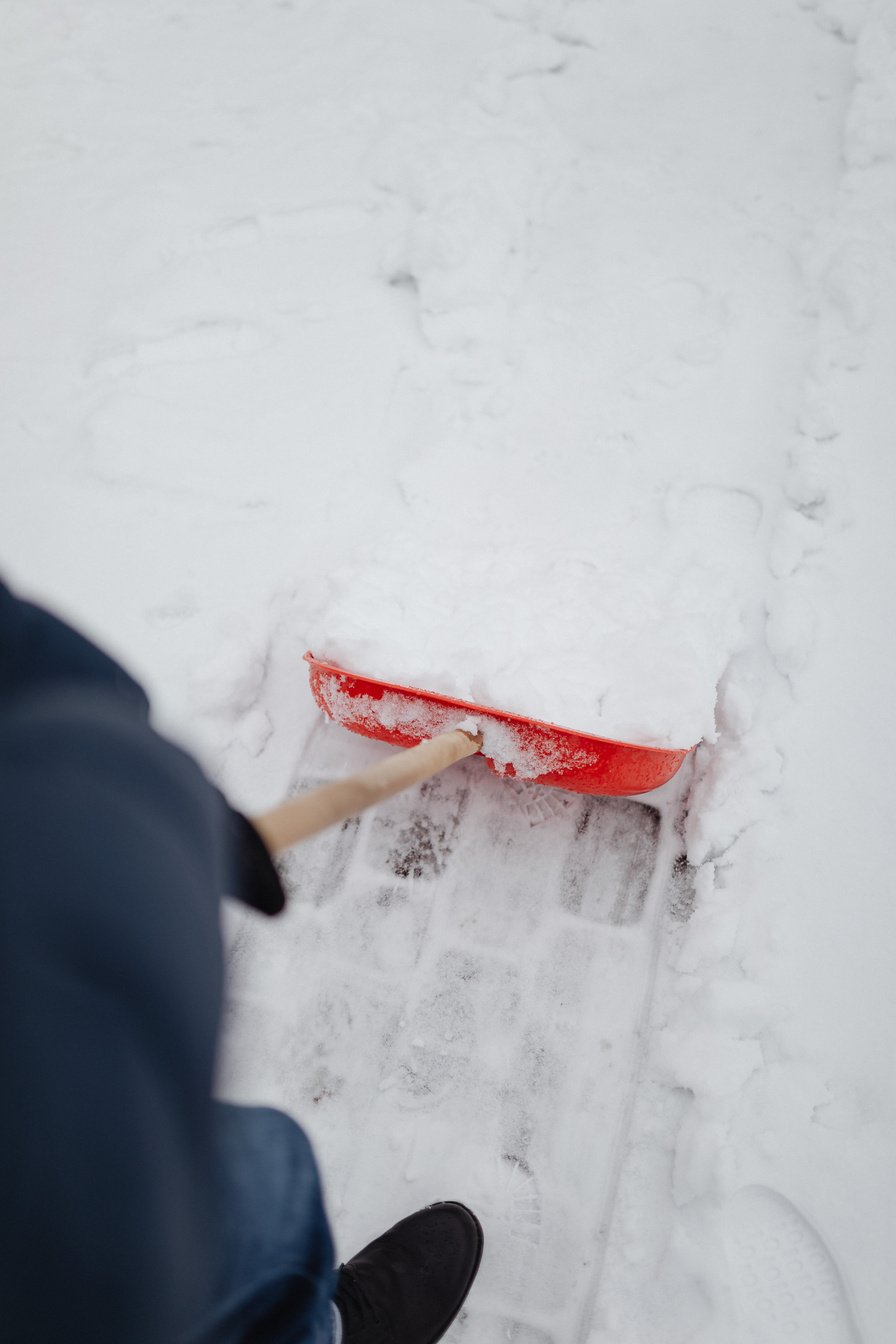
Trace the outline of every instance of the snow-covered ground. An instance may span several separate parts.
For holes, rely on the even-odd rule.
[[[311,1131],[320,1155],[341,1254],[431,1197],[467,1198],[485,1222],[488,1250],[457,1344],[784,1344],[890,1344],[896,1312],[892,1226],[896,1195],[896,927],[885,807],[894,753],[891,502],[896,496],[896,0],[380,0],[210,0],[122,5],[110,0],[5,0],[0,58],[2,461],[0,563],[6,579],[87,627],[146,680],[162,727],[193,747],[238,803],[250,809],[377,757],[383,749],[322,722],[307,690],[303,651],[593,732],[698,749],[674,783],[643,801],[593,800],[493,778],[474,760],[356,824],[295,851],[284,868],[293,904],[279,923],[228,912],[231,990],[220,1085],[230,1095],[284,1105]]]

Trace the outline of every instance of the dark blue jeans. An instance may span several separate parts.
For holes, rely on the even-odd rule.
[[[219,1236],[212,1309],[205,1319],[184,1338],[183,1344],[330,1344],[333,1336],[332,1296],[336,1280],[332,1239],[324,1209],[317,1166],[307,1137],[293,1119],[274,1109],[216,1103],[215,1128]]]

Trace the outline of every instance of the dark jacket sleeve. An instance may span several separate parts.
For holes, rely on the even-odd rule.
[[[0,712],[18,699],[48,690],[65,689],[93,691],[128,706],[136,717],[148,722],[149,702],[142,688],[117,662],[86,638],[51,613],[16,596],[0,581]]]
[[[219,911],[224,843],[220,801],[194,762],[110,696],[93,695],[63,682],[15,699],[0,712],[0,1185],[0,1315],[2,1344],[155,1344],[174,1339],[207,1310],[213,1286],[215,1237],[214,1174],[210,1168],[211,1098],[221,1007],[223,973]]]
[[[50,612],[16,596],[0,581],[0,713],[21,698],[49,691],[80,690],[124,708],[149,727],[149,700],[140,684],[104,651]],[[285,907],[285,897],[280,879],[265,846],[250,822],[215,791],[225,812],[224,834],[228,852],[221,857],[226,893],[267,915],[277,914]]]

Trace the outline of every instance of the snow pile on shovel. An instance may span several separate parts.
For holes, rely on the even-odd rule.
[[[331,580],[332,594],[310,632],[314,655],[350,670],[399,684],[426,689],[596,735],[664,747],[687,747],[714,734],[715,689],[741,628],[731,576],[710,572],[679,543],[671,542],[667,562],[632,563],[599,549],[570,551],[561,546],[449,545],[420,554],[418,540],[406,534],[360,563],[340,569]]]

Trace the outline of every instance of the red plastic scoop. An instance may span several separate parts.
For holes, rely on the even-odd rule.
[[[310,668],[310,685],[316,702],[331,719],[354,732],[398,746],[410,747],[460,724],[466,718],[475,719],[484,734],[488,766],[501,777],[515,776],[581,793],[607,795],[636,795],[659,787],[675,774],[691,749],[664,749],[613,741],[424,690],[365,677],[320,661],[309,652],[305,656]]]

